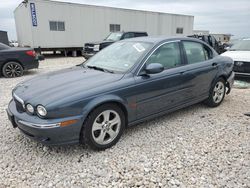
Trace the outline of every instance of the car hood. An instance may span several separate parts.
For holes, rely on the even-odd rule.
[[[17,85],[17,86],[13,91],[16,95],[24,101],[35,105],[40,104],[46,105],[57,100],[60,100],[66,97],[81,93],[83,93],[82,96],[85,96],[86,92],[92,89],[96,89],[98,87],[115,82],[121,79],[123,75],[121,74],[116,74],[108,73],[96,70],[83,68],[81,65],[74,67],[42,75],[21,83]]]
[[[250,51],[227,51],[222,54],[220,55],[225,56],[227,56],[231,58],[235,61],[245,61],[250,62]]]

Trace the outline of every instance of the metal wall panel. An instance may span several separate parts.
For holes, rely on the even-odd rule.
[[[67,3],[39,0],[31,0],[28,2],[35,3],[36,10],[37,24],[36,28],[32,24],[31,16],[29,6],[19,6],[15,12],[15,17],[17,28],[17,34],[18,40],[21,45],[30,45],[35,48],[39,47],[46,48],[81,47],[87,42],[102,40],[109,34],[109,24],[121,24],[121,31],[147,31],[149,35],[164,35],[169,36],[176,35],[176,27],[183,27],[184,31],[183,35],[190,35],[193,31],[193,16],[189,16],[143,11],[131,10],[97,6],[86,5]],[[65,31],[50,31],[49,25],[49,21],[65,21]]]

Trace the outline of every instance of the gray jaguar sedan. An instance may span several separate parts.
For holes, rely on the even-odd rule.
[[[210,46],[197,39],[185,38],[141,37],[117,42],[106,48],[81,65],[39,76],[19,84],[13,90],[13,98],[10,102],[7,111],[8,116],[13,126],[29,137],[44,144],[55,145],[61,144],[84,143],[95,149],[106,149],[117,143],[126,127],[203,101],[210,107],[220,106],[224,98],[230,91],[234,80],[233,63],[232,59],[218,55]]]

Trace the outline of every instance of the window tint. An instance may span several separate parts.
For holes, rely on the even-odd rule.
[[[123,37],[123,39],[132,38],[134,37],[134,33],[125,33]]]
[[[147,62],[147,64],[154,63],[158,63],[162,64],[165,69],[167,69],[175,67],[181,65],[181,62],[179,44],[176,42],[172,42],[174,43],[168,43],[161,46],[151,55]]]
[[[146,33],[135,33],[135,37],[137,37],[148,36]]]
[[[186,52],[188,63],[191,64],[200,62],[208,60],[211,55],[209,50],[204,47],[201,43],[194,42],[190,42],[187,41],[183,42],[184,48]]]
[[[120,30],[120,25],[118,24],[110,24],[110,32],[119,32]]]

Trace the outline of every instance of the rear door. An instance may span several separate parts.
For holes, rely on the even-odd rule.
[[[218,71],[218,64],[214,61],[213,56],[214,56],[212,50],[207,46],[205,44],[193,41],[182,41],[182,44],[183,50],[186,55],[186,60],[188,65],[186,66],[187,70],[186,73],[193,75],[193,78],[191,82],[193,86],[192,94],[194,99],[200,98],[207,96],[209,92],[212,82],[216,76],[216,75]]]
[[[190,82],[192,79],[192,75],[188,74],[185,74],[186,67],[185,66],[184,61],[180,47],[179,42],[170,42],[160,45],[150,56],[145,63],[141,71],[149,64],[154,63],[158,63],[162,64],[165,69],[162,73],[146,75],[141,76],[139,75],[135,77],[137,94],[137,118],[140,119],[159,112],[171,109],[184,103],[190,100],[192,87]]]

